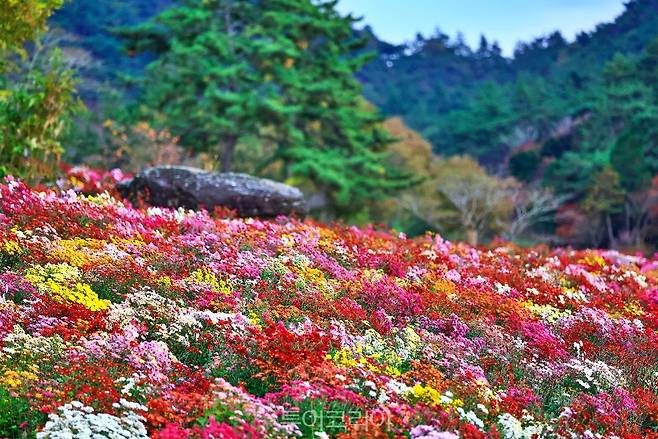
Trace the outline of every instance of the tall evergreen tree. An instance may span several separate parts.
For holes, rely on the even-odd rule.
[[[122,32],[131,51],[151,50],[158,54],[158,59],[149,66],[145,88],[145,103],[154,108],[162,115],[162,122],[181,136],[182,144],[200,151],[221,143],[220,158],[223,170],[230,171],[232,152],[242,137],[251,135],[276,144],[276,152],[269,162],[281,162],[282,178],[303,177],[313,182],[316,188],[328,196],[332,206],[340,211],[350,209],[391,189],[404,186],[408,181],[407,177],[394,175],[385,165],[384,148],[391,139],[379,126],[380,117],[361,97],[361,89],[353,74],[370,58],[357,52],[367,43],[352,31],[353,17],[342,17],[335,9],[336,1],[316,2],[309,0],[266,0],[245,2],[228,0],[183,0],[181,5],[168,10],[147,25]]]
[[[264,5],[262,28],[271,35],[271,40],[282,34],[289,50],[284,61],[271,73],[281,89],[284,105],[299,110],[289,114],[288,122],[277,127],[279,149],[275,158],[283,161],[285,176],[296,175],[311,179],[319,190],[330,196],[333,206],[340,210],[354,207],[388,189],[404,186],[406,179],[394,174],[386,165],[384,151],[391,138],[379,125],[381,120],[377,113],[361,96],[361,87],[354,75],[370,58],[370,54],[357,54],[368,41],[356,35],[352,26],[356,21],[352,16],[343,17],[335,11],[336,1],[315,2],[308,0],[268,0]]]
[[[259,129],[275,120],[279,109],[270,103],[274,95],[274,85],[267,82],[256,68],[254,60],[261,50],[259,42],[250,36],[250,27],[259,12],[254,3],[229,0],[183,0],[180,5],[166,10],[147,24],[120,32],[128,41],[128,50],[134,53],[146,51],[154,52],[158,58],[147,67],[143,102],[148,110],[153,109],[156,113],[154,117],[181,137],[181,143],[194,151],[216,152],[223,171],[230,171],[233,166],[233,156],[236,145],[241,138],[257,133]]]

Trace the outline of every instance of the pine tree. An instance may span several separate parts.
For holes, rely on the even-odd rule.
[[[359,52],[368,41],[354,34],[352,26],[355,21],[351,16],[343,17],[335,11],[335,2],[316,2],[309,0],[268,0],[246,2],[226,0],[184,0],[180,6],[167,10],[147,26],[121,32],[128,41],[128,49],[134,51],[153,50],[160,56],[148,67],[144,102],[162,114],[164,124],[181,136],[182,143],[199,151],[219,143],[223,145],[220,155],[223,171],[231,170],[232,150],[244,136],[254,136],[276,145],[274,156],[268,161],[281,163],[281,179],[300,177],[312,182],[315,190],[324,192],[337,212],[352,210],[387,191],[408,185],[407,176],[397,175],[386,166],[384,150],[391,139],[381,128],[379,115],[361,98],[361,88],[354,75],[370,57]]]
[[[604,72],[605,85],[604,90],[604,104],[602,114],[606,121],[605,130],[614,141],[614,146],[611,153],[611,162],[616,171],[620,174],[621,180],[627,190],[634,191],[647,186],[652,172],[658,171],[658,163],[655,151],[657,145],[658,106],[650,84],[642,80],[641,63],[628,57],[618,54],[607,65]]]
[[[275,81],[280,85],[285,106],[300,109],[290,115],[287,124],[278,126],[279,146],[276,158],[283,162],[286,175],[300,176],[311,179],[320,191],[328,195],[334,208],[338,210],[352,209],[390,189],[404,186],[409,181],[402,176],[394,174],[385,164],[385,148],[392,139],[380,126],[381,119],[376,112],[361,96],[361,87],[354,75],[370,58],[369,54],[355,55],[368,41],[356,35],[352,28],[356,20],[350,16],[342,17],[335,10],[336,1],[320,2],[292,0],[269,0],[264,3],[266,10],[261,27],[272,35],[285,35],[290,58],[276,64],[283,67],[271,72]]]
[[[278,108],[271,104],[274,86],[263,79],[251,62],[259,52],[258,42],[250,37],[250,24],[255,20],[256,8],[253,3],[229,0],[184,0],[181,5],[166,10],[150,23],[120,33],[127,41],[127,49],[134,53],[145,51],[155,52],[159,57],[147,67],[143,101],[147,109],[155,111],[157,119],[181,137],[181,144],[195,151],[215,152],[223,170],[229,172],[233,166],[233,156],[236,145],[241,138],[257,133],[259,129],[276,119]]]
[[[652,177],[650,167],[645,152],[647,148],[646,141],[642,135],[633,130],[630,130],[623,133],[617,140],[611,154],[611,165],[618,174],[621,184],[626,191],[633,192],[646,189],[650,186]]]

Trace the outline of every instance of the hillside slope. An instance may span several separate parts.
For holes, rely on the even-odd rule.
[[[136,210],[105,195],[86,198],[72,193],[37,192],[14,180],[0,186],[0,436],[16,437],[20,431],[42,431],[38,437],[55,438],[67,433],[80,437],[87,432],[158,438],[209,437],[369,437],[455,438],[528,437],[537,432],[550,437],[658,437],[658,333],[658,261],[607,251],[523,250],[502,246],[488,250],[447,242],[435,235],[413,240],[380,231],[278,219],[274,221],[216,219],[202,213],[158,209]]]
[[[370,47],[379,56],[364,68],[358,77],[364,86],[364,94],[386,114],[402,116],[407,124],[428,139],[439,154],[470,153],[477,156],[478,151],[464,150],[450,135],[454,129],[454,122],[450,117],[451,112],[469,107],[487,82],[495,84],[499,93],[491,98],[498,101],[509,100],[519,87],[529,87],[524,93],[537,94],[543,105],[542,112],[546,112],[553,122],[582,110],[596,92],[591,89],[602,82],[601,73],[606,63],[617,53],[637,55],[652,41],[658,37],[658,0],[632,0],[627,3],[625,11],[612,22],[599,24],[594,31],[581,33],[574,42],[568,42],[557,32],[530,42],[520,43],[512,58],[503,57],[496,44],[482,40],[479,47],[473,50],[459,41],[451,40],[447,35],[439,34],[417,40],[409,45],[392,46],[378,40],[371,29],[366,28],[363,33],[371,39]],[[511,135],[516,127],[524,122],[524,104],[514,108],[501,129]],[[498,115],[494,112],[505,110],[492,107],[490,115],[476,114],[478,124],[486,124]]]

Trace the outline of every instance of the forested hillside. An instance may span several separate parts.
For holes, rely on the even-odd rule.
[[[524,243],[536,242],[651,250],[658,237],[658,36],[658,0],[631,0],[618,18],[568,41],[558,32],[519,45],[512,57],[503,56],[498,45],[483,36],[478,47],[468,47],[461,37],[451,38],[439,32],[397,46],[377,39],[377,30],[335,12],[333,1],[309,5],[291,0],[253,4],[225,1],[70,0],[49,19],[50,31],[41,39],[44,47],[61,48],[67,65],[74,68],[78,92],[89,111],[78,113],[71,130],[57,129],[57,154],[68,162],[134,171],[153,164],[180,163],[236,170],[285,181],[301,187],[313,201],[319,219],[339,218],[358,223],[381,222],[412,234],[433,230],[453,238],[485,243],[498,236]]]
[[[402,116],[410,127],[417,130],[433,144],[436,152],[442,154],[467,153],[483,159],[493,165],[500,158],[499,141],[511,146],[522,141],[540,137],[561,118],[592,107],[604,83],[603,72],[606,64],[617,53],[637,57],[658,35],[658,0],[634,0],[628,3],[626,11],[613,22],[601,24],[592,32],[579,34],[575,42],[567,42],[559,32],[525,43],[519,43],[512,59],[503,57],[497,44],[482,37],[478,48],[470,48],[461,40],[451,39],[443,33],[425,37],[418,35],[413,43],[397,46],[379,41],[368,27],[365,31],[371,38],[370,48],[377,51],[377,59],[366,66],[358,77],[364,85],[364,94],[386,114]],[[515,128],[532,128],[539,132],[527,134],[525,138],[503,139],[514,134]]]
[[[627,4],[626,11],[613,22],[600,24],[594,31],[580,33],[574,42],[567,42],[559,32],[528,42],[520,42],[512,58],[504,57],[496,42],[488,41],[483,35],[478,48],[468,47],[461,38],[453,39],[441,33],[429,36],[417,35],[414,41],[404,45],[393,45],[377,39],[375,30],[367,27],[361,32],[370,39],[367,49],[377,56],[359,72],[358,78],[364,86],[364,95],[386,115],[402,117],[408,125],[429,140],[439,155],[470,154],[495,170],[514,148],[528,141],[545,141],[563,118],[591,110],[603,93],[605,65],[618,53],[632,57],[639,56],[658,35],[658,0],[633,0]],[[71,34],[67,45],[84,49],[92,56],[83,68],[83,83],[125,80],[123,84],[130,83],[128,75],[139,74],[149,55],[129,57],[116,33],[118,29],[144,22],[171,4],[171,0],[117,0],[106,2],[75,0],[68,3],[52,17],[51,23]],[[91,85],[84,97],[91,102],[99,89]]]

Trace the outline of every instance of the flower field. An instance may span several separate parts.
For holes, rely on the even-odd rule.
[[[658,260],[608,251],[520,249],[511,246],[477,249],[429,235],[413,240],[384,231],[288,220],[221,219],[205,213],[155,209],[134,209],[107,195],[85,197],[71,192],[38,192],[10,179],[0,189],[0,437],[79,438],[274,438],[278,437],[407,438],[658,437]]]

